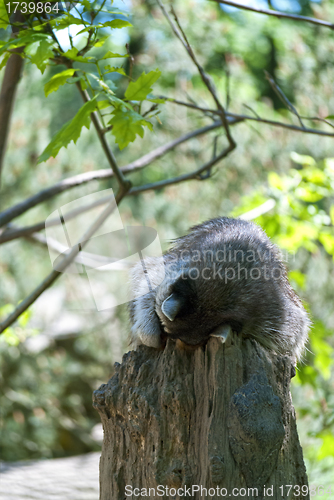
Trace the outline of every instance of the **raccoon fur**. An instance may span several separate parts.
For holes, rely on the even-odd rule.
[[[289,283],[286,270],[277,247],[273,244],[262,229],[254,223],[238,219],[223,217],[208,221],[193,227],[187,235],[175,240],[173,246],[163,257],[164,278],[161,278],[161,259],[155,258],[145,259],[144,272],[141,262],[132,269],[131,284],[134,299],[129,304],[132,340],[135,345],[143,344],[157,348],[163,346],[167,338],[178,339],[189,345],[203,345],[212,335],[226,337],[230,328],[244,337],[253,338],[266,348],[279,354],[288,354],[296,360],[300,358],[307,339],[309,320],[303,305]],[[144,295],[142,290],[146,290],[149,277],[149,292]]]

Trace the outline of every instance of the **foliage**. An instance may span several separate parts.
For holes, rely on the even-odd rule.
[[[137,135],[143,138],[145,126],[152,130],[152,124],[140,114],[139,108],[142,101],[149,100],[148,95],[152,90],[151,86],[156,82],[161,73],[157,70],[141,75],[136,82],[130,80],[122,100],[116,96],[117,89],[114,82],[107,79],[106,75],[116,73],[126,76],[123,68],[104,65],[107,60],[117,58],[126,58],[129,54],[122,54],[102,49],[101,56],[92,56],[90,52],[98,47],[106,46],[107,36],[101,39],[101,35],[107,28],[109,32],[117,29],[128,28],[132,26],[128,21],[121,18],[109,19],[115,15],[126,17],[127,13],[114,8],[111,1],[98,5],[84,1],[75,3],[74,10],[75,17],[70,11],[61,11],[61,17],[56,17],[51,10],[50,20],[46,22],[44,18],[33,14],[27,19],[27,25],[22,23],[18,36],[0,44],[0,55],[5,63],[13,48],[24,47],[23,55],[43,73],[49,65],[57,69],[65,65],[67,69],[54,74],[44,87],[45,96],[58,90],[61,85],[77,85],[83,90],[88,90],[91,98],[78,111],[72,120],[65,124],[53,138],[39,158],[40,162],[56,156],[62,147],[67,147],[72,140],[76,143],[83,126],[89,128],[91,113],[97,112],[102,123],[110,126],[110,133],[116,136],[116,141],[122,149],[135,140]],[[57,38],[57,32],[73,25],[83,26],[78,34],[87,33],[85,46],[79,50],[74,44],[71,36],[71,49],[64,51]],[[95,72],[85,70],[88,64],[95,66]],[[76,66],[80,62],[84,66]],[[101,109],[105,110],[102,116]],[[148,112],[148,118],[152,117]],[[109,115],[113,116],[108,120]]]
[[[267,186],[254,192],[251,196],[245,198],[234,214],[241,214],[253,209],[269,198],[275,200],[274,210],[259,216],[256,220],[277,243],[281,249],[288,252],[290,272],[290,279],[299,293],[311,302],[314,291],[308,283],[313,272],[312,261],[316,253],[329,262],[330,270],[333,279],[334,243],[333,215],[334,199],[334,159],[329,157],[317,163],[314,158],[292,152],[291,155],[294,165],[285,176],[279,176],[274,172],[269,173]],[[320,460],[327,459],[330,463],[334,463],[334,448],[333,444],[334,426],[334,400],[333,396],[334,378],[334,349],[333,328],[328,328],[326,324],[333,324],[334,311],[330,306],[326,315],[318,315],[315,307],[313,313],[313,322],[310,334],[309,349],[303,363],[299,367],[294,381],[293,394],[298,388],[306,397],[298,397],[297,410],[301,418],[305,415],[309,429],[301,431],[312,441],[312,446],[304,446],[305,457]]]
[[[10,338],[10,345],[0,342],[1,384],[5,389],[1,399],[1,407],[0,420],[2,431],[0,436],[1,458],[9,461],[43,457],[48,458],[84,453],[89,451],[98,450],[100,446],[92,434],[93,427],[99,422],[99,418],[91,403],[92,392],[110,369],[110,359],[105,354],[105,343],[101,334],[94,338],[90,335],[55,340],[50,346],[37,353],[28,349],[24,344],[14,345]],[[93,343],[95,349],[91,349]]]
[[[31,336],[37,335],[39,333],[37,329],[29,327],[29,319],[31,318],[32,310],[26,310],[20,317],[15,325],[6,329],[3,334],[0,338],[0,344],[4,342],[12,346],[16,346],[23,342]],[[10,304],[6,304],[0,308],[0,320],[4,318],[14,310],[14,305]]]

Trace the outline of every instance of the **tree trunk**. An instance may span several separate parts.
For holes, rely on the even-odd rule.
[[[188,351],[169,340],[163,352],[142,346],[137,350],[125,354],[121,365],[117,364],[115,375],[94,393],[94,405],[100,413],[104,430],[104,437],[100,467],[100,500],[122,500],[128,498],[176,499],[186,497],[195,499],[232,497],[243,498],[308,499],[308,482],[296,428],[295,414],[289,390],[290,378],[295,373],[289,358],[271,355],[253,340],[243,340],[233,334],[224,345],[219,338],[211,338],[206,347]],[[289,484],[292,488],[288,495]]]

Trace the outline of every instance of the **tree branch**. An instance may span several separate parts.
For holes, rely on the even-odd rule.
[[[113,171],[108,168],[86,173],[80,174],[63,180],[51,187],[43,190],[20,203],[9,208],[0,213],[0,228],[20,215],[39,204],[67,190],[94,180],[100,180],[110,178],[114,176]],[[125,166],[121,170],[122,174],[128,174],[141,169],[145,167],[171,150],[180,144],[223,126],[220,120],[209,125],[183,135],[176,139],[155,149],[131,163]],[[231,124],[235,124],[238,120],[231,119]],[[3,241],[0,235],[0,243]]]
[[[91,113],[91,118],[101,144],[103,150],[115,176],[118,182],[119,186],[125,188],[130,189],[131,185],[131,181],[125,178],[123,173],[118,166],[116,160],[110,147],[106,140],[103,130],[99,122],[96,112]],[[80,82],[77,82],[76,85],[81,95],[84,102],[89,102],[90,98],[87,92],[81,88]]]
[[[218,156],[216,156],[211,160],[198,169],[188,174],[158,182],[141,186],[139,186],[128,191],[126,196],[135,195],[150,190],[155,190],[192,179],[205,180],[200,177],[201,173],[208,171],[231,151],[230,147],[228,147]],[[0,234],[0,244],[22,237],[26,237],[32,234],[45,229],[45,221],[42,221],[34,225],[22,228],[9,224],[9,227]],[[101,205],[107,202],[108,197],[104,197],[90,204],[71,211],[66,214],[66,220],[69,220],[84,212]],[[59,225],[59,218],[47,222],[49,227]],[[208,127],[213,127],[213,124]]]
[[[116,258],[107,257],[103,255],[88,253],[90,252],[80,251],[78,255],[75,258],[73,262],[83,265],[89,268],[95,269],[98,271],[105,272],[104,267],[109,264],[113,264],[113,269],[122,270],[127,270],[131,268],[136,263],[135,261],[131,262],[127,260],[126,262],[121,262]],[[36,243],[45,248],[51,248],[60,254],[64,254],[68,253],[68,248],[53,238],[47,237],[41,234],[34,234],[24,237],[28,240]],[[103,266],[102,270],[99,266]]]
[[[128,187],[125,186],[120,188],[119,192],[116,197],[103,211],[95,221],[82,236],[81,241],[82,243],[75,245],[57,267],[57,271],[53,270],[35,289],[31,294],[22,301],[19,304],[15,309],[5,320],[0,323],[0,333],[4,332],[8,327],[16,321],[18,317],[34,303],[40,295],[58,279],[66,268],[70,265],[81,250],[116,207],[126,195]]]
[[[330,137],[334,137],[334,133],[315,129],[312,129],[304,127],[304,128],[290,124],[282,123],[284,122],[279,122],[258,117],[254,117],[246,115],[240,115],[232,113],[227,113],[227,117],[234,118],[238,119],[238,121],[247,120],[255,121],[260,123],[264,123],[270,125],[305,133]],[[306,119],[305,117],[302,118]]]
[[[226,157],[234,148],[230,145],[223,150],[221,154],[215,157],[201,167],[187,174],[154,183],[148,184],[141,186],[132,188],[127,195],[130,196],[139,194],[139,193],[151,190],[156,190],[164,188],[164,187],[180,183],[191,179],[204,180],[201,176],[202,173],[209,170],[222,159]]]
[[[6,148],[8,135],[10,127],[10,123],[15,97],[17,86],[20,80],[24,63],[24,59],[19,55],[24,51],[24,46],[12,50],[12,52],[6,64],[5,71],[0,94],[0,182]],[[16,12],[13,16],[13,23],[23,22],[24,18],[21,12]],[[18,26],[12,26],[12,37],[15,37],[19,30]]]
[[[228,0],[211,0],[217,3],[224,4],[241,9],[250,11],[265,15],[274,16],[279,18],[283,18],[296,21],[306,22],[320,26],[326,27],[334,30],[334,24],[326,21],[314,18],[292,14],[289,14],[274,10],[264,9],[257,8],[235,2]]]
[[[175,26],[166,9],[161,0],[157,0],[157,4],[158,3],[163,13],[170,25],[173,31],[176,36],[180,41],[186,50],[188,54],[196,66],[198,70],[202,80],[205,85],[213,98],[219,111],[219,114],[226,132],[227,139],[228,139],[231,150],[235,149],[236,144],[230,132],[229,125],[226,115],[225,110],[218,97],[216,90],[212,81],[208,74],[204,70],[197,59],[189,42],[183,30],[176,14],[172,6],[172,12],[177,26]]]
[[[274,126],[276,126],[306,133],[321,135],[326,136],[333,137],[334,135],[333,133],[315,129],[311,129],[306,127],[300,127],[282,122],[275,121],[262,118],[252,109],[247,105],[244,104],[245,107],[254,113],[257,117],[253,117],[248,115],[241,115],[234,113],[226,112],[226,117],[230,122],[230,126],[247,120],[251,120],[256,121]],[[168,99],[169,102],[183,106],[192,108],[199,111],[204,112],[209,112],[218,115],[220,114],[219,111],[207,108],[202,108],[192,104],[174,99]],[[322,122],[328,125],[332,128],[334,128],[334,125],[327,120],[323,118],[317,117],[312,117],[300,116],[303,120],[318,121]]]
[[[45,220],[42,221],[31,226],[23,227],[22,228],[9,224],[3,232],[0,231],[0,244],[6,242],[11,241],[20,237],[25,237],[31,234],[45,229]],[[110,198],[110,196],[104,197],[94,202],[73,210],[66,213],[66,220],[70,220],[79,215],[96,207],[107,203]],[[48,227],[58,226],[62,224],[59,220],[59,218],[56,218],[48,221]]]

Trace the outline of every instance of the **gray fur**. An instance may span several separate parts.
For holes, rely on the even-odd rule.
[[[310,323],[306,312],[300,300],[291,287],[278,249],[259,226],[251,222],[224,217],[211,220],[192,228],[189,234],[176,240],[170,251],[163,257],[165,277],[161,275],[162,260],[152,258],[145,260],[146,276],[140,263],[135,266],[132,272],[131,283],[134,298],[129,306],[133,343],[157,347],[163,346],[166,338],[179,339],[189,345],[203,345],[210,336],[222,332],[224,337],[227,325],[245,337],[252,337],[267,348],[281,354],[288,353],[297,360],[303,352]],[[149,292],[143,295],[147,282],[148,275],[151,283]]]

